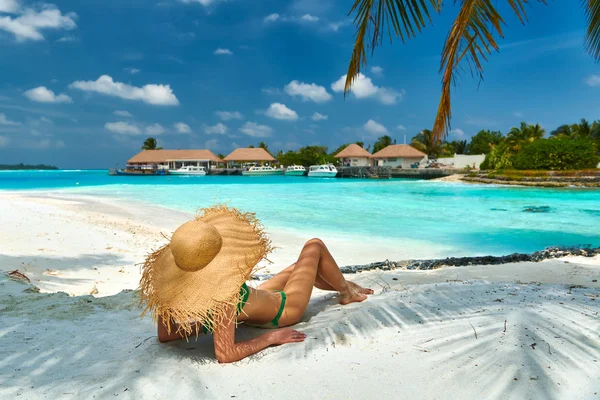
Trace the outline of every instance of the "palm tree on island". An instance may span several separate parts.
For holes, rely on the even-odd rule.
[[[392,139],[389,135],[385,135],[380,137],[379,137],[373,146],[373,153],[376,153],[381,150],[393,144],[396,144],[396,141]]]
[[[162,147],[157,147],[157,141],[155,138],[149,137],[144,142],[142,147],[140,148],[143,150],[162,150]]]
[[[533,125],[522,122],[519,127],[513,127],[507,135],[506,139],[509,146],[515,151],[520,151],[525,144],[530,143],[536,140],[544,137],[545,131],[539,124]]]

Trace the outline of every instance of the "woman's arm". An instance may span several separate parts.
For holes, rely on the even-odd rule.
[[[272,345],[278,345],[286,343],[301,342],[305,340],[306,334],[287,328],[270,331],[255,338],[243,342],[235,343],[235,323],[232,317],[235,310],[233,307],[228,314],[230,318],[225,319],[232,321],[226,325],[220,326],[214,331],[214,342],[215,352],[217,359],[220,363],[229,363],[238,361],[248,356],[256,353]]]

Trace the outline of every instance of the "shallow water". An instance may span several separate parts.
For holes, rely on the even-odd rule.
[[[280,228],[322,236],[328,233],[354,241],[368,242],[378,240],[394,243],[414,242],[423,245],[423,258],[428,256],[427,249],[439,256],[439,248],[448,256],[484,254],[500,255],[515,252],[532,252],[551,245],[600,245],[600,190],[576,188],[561,189],[508,187],[410,180],[387,180],[383,181],[273,176],[269,177],[218,176],[200,177],[109,177],[106,171],[26,171],[0,173],[0,190],[50,190],[54,192],[86,194],[136,200],[192,212],[215,202],[223,202],[256,213],[268,228]]]

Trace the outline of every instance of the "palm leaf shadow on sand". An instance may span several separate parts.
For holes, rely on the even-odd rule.
[[[35,398],[42,393],[60,393],[78,398],[112,398],[126,392],[136,398],[144,397],[139,393],[151,393],[154,387],[157,391],[176,380],[180,388],[188,387],[191,393],[196,393],[203,399],[205,385],[200,375],[191,373],[179,377],[171,362],[165,355],[165,348],[156,339],[156,329],[149,318],[139,319],[138,299],[133,291],[122,292],[117,295],[100,298],[89,296],[70,297],[64,293],[51,294],[23,292],[32,286],[19,282],[13,282],[0,273],[0,398],[13,398],[21,394],[26,398]]]
[[[553,285],[498,284],[491,286],[476,280],[471,282],[419,285],[398,291],[388,287],[363,303],[340,306],[336,295],[317,296],[311,301],[303,322],[294,327],[310,336],[305,343],[273,348],[242,361],[237,365],[250,367],[256,361],[293,363],[295,359],[307,358],[326,348],[351,346],[355,343],[376,338],[383,333],[406,345],[402,352],[421,352],[431,359],[431,376],[449,376],[448,365],[454,363],[451,379],[476,384],[484,398],[558,398],[559,384],[572,372],[585,371],[595,367],[599,373],[600,345],[599,303],[587,295],[600,296],[600,290]],[[140,321],[135,294],[130,292],[103,298],[87,296],[71,297],[61,294],[21,293],[28,286],[20,284],[14,293],[4,291],[6,278],[0,276],[0,318],[4,328],[0,332],[0,387],[11,388],[13,395],[25,387],[17,388],[14,382],[69,393],[78,388],[76,394],[83,397],[116,395],[126,389],[136,392],[141,386],[168,384],[172,379],[194,388],[194,392],[201,395],[205,384],[198,373],[187,374],[184,378],[173,376],[171,355],[184,362],[190,360],[196,364],[216,363],[211,336],[201,336],[196,340],[160,344],[156,339],[156,329],[149,317]],[[236,337],[241,340],[263,334],[264,330],[240,326]],[[55,372],[76,369],[73,377]],[[399,358],[398,368],[407,367]],[[524,365],[528,375],[520,373]],[[590,384],[584,378],[579,384]],[[543,317],[540,311],[552,317]],[[45,340],[37,339],[41,333]]]
[[[516,398],[533,397],[552,399],[558,398],[560,378],[564,376],[563,385],[568,383],[566,377],[585,368],[596,368],[600,374],[600,306],[584,294],[592,292],[600,295],[599,289],[571,289],[567,286],[502,284],[498,290],[491,290],[481,282],[426,285],[399,292],[392,291],[371,297],[364,303],[341,306],[334,303],[338,298],[330,295],[310,303],[304,322],[294,327],[308,334],[308,340],[301,346],[272,350],[262,356],[273,360],[308,357],[318,348],[350,345],[357,340],[374,338],[381,330],[396,331],[399,341],[408,339],[414,343],[405,351],[423,351],[432,357],[432,376],[448,374],[447,368],[451,361],[458,364],[452,375],[466,382],[477,382],[482,398]],[[529,384],[517,385],[518,380],[526,380]],[[553,317],[545,318],[540,311]],[[558,341],[560,345],[549,345]]]

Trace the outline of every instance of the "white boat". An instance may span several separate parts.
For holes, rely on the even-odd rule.
[[[176,170],[170,170],[169,173],[173,175],[188,175],[203,176],[207,175],[207,173],[205,167],[201,166],[182,166],[182,167]]]
[[[331,178],[336,177],[338,172],[334,165],[328,164],[330,165],[320,165],[310,166],[308,174],[309,177],[314,177]]]
[[[307,169],[303,166],[293,165],[286,168],[284,175],[289,176],[301,176],[305,175]]]
[[[280,169],[276,169],[270,166],[253,166],[255,167],[250,167],[249,169],[242,172],[242,175],[247,176],[256,176],[277,175],[281,175],[284,171]]]

